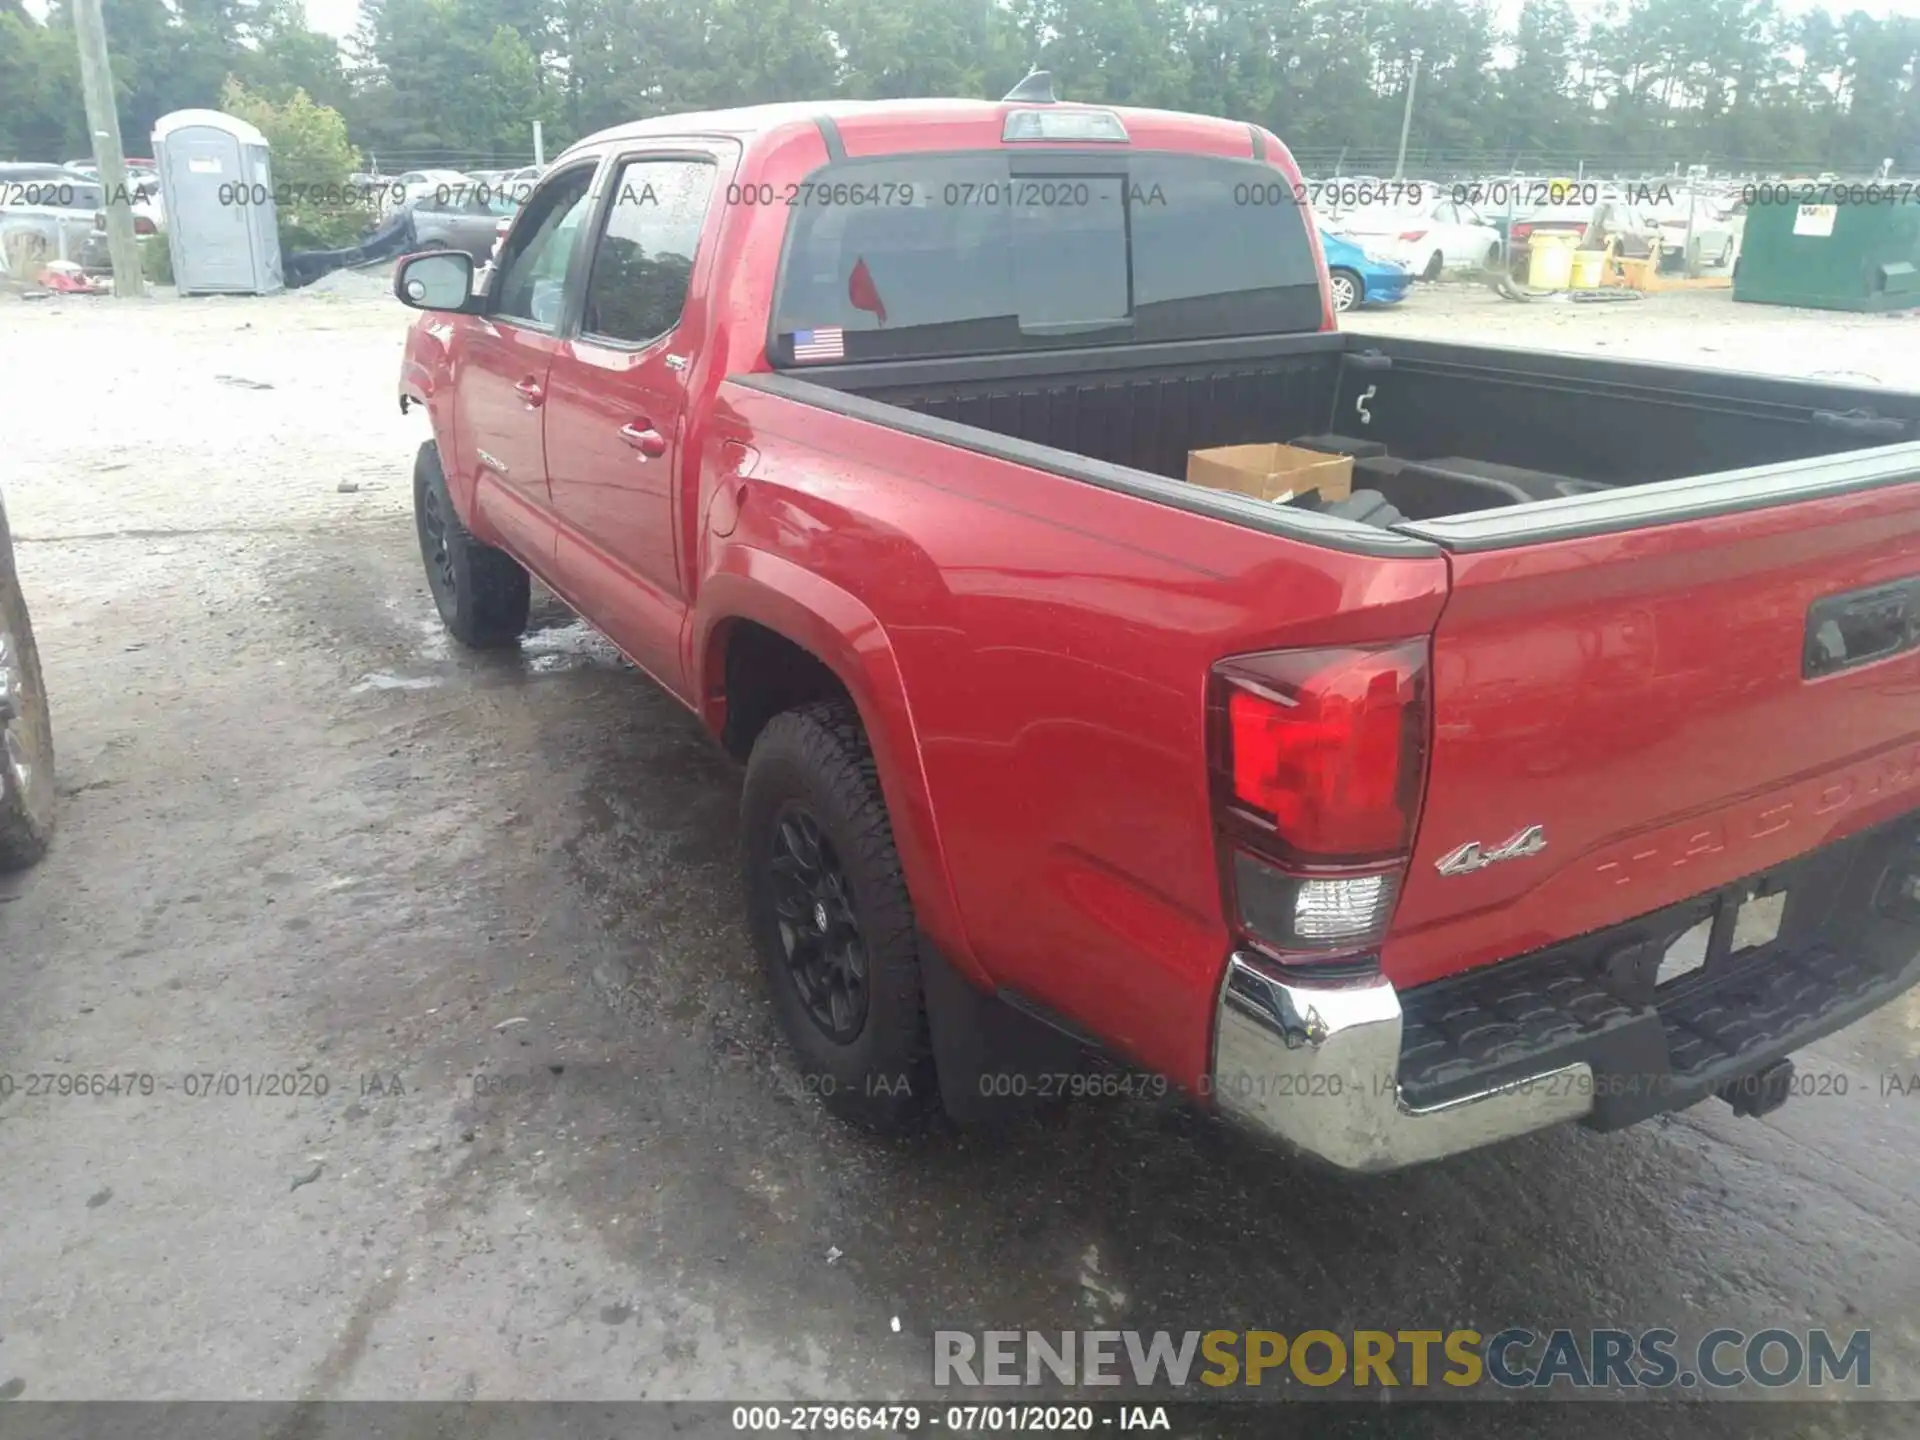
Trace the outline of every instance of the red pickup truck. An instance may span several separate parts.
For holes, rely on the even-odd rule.
[[[741,762],[746,910],[782,1026],[835,1110],[879,1127],[1053,1087],[1065,1053],[1121,1089],[1148,1078],[1344,1169],[1386,1170],[1574,1118],[1607,1129],[1713,1095],[1760,1114],[1794,1089],[1789,1052],[1887,1002],[1920,973],[1920,395],[1338,332],[1298,168],[1273,134],[1220,118],[1060,104],[1038,83],[1003,100],[792,104],[654,118],[580,141],[540,181],[484,277],[459,253],[401,261],[394,293],[415,309],[399,390],[432,418],[414,481],[429,588],[451,632],[471,646],[513,644],[536,576],[691,710]],[[1350,496],[1272,503],[1186,482],[1190,449],[1270,440],[1353,457]]]

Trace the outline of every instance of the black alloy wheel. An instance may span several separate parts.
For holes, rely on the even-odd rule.
[[[869,1000],[867,951],[845,874],[833,846],[812,811],[800,801],[788,801],[777,816],[770,871],[780,941],[804,1010],[821,1033],[837,1044],[850,1044],[865,1027]]]
[[[419,518],[423,557],[427,568],[430,587],[438,600],[443,595],[450,600],[456,595],[458,586],[447,529],[447,516],[441,490],[436,486],[429,486],[423,492]]]

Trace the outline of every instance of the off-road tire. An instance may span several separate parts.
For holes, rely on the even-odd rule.
[[[414,470],[414,500],[416,527],[429,587],[446,628],[460,643],[475,649],[496,648],[513,643],[525,630],[529,617],[531,590],[529,573],[507,553],[478,541],[462,524],[449,495],[436,444],[430,441],[422,445]]]
[[[803,1085],[839,1117],[880,1133],[902,1133],[922,1126],[938,1098],[925,1013],[914,914],[869,745],[851,703],[830,699],[778,714],[760,733],[749,757],[741,804],[744,875],[750,934],[768,981],[778,1022],[796,1052]],[[782,820],[811,816],[841,875],[865,959],[865,1007],[856,1033],[836,1041],[810,1011],[781,931],[782,882],[775,861],[784,859]]]
[[[8,558],[10,539],[0,518],[0,628],[6,631],[18,677],[17,713],[10,722],[11,738],[28,761],[29,781],[22,790],[4,751],[0,749],[0,871],[12,871],[34,863],[46,852],[54,827],[55,790],[53,742],[48,699],[22,590]]]

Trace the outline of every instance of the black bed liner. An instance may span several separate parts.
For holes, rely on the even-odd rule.
[[[1920,394],[1698,368],[1332,332],[878,364],[813,366],[733,377],[734,383],[1196,513],[1342,550],[1385,557],[1480,550],[1624,530],[1920,480]],[[1189,449],[1304,437],[1344,440],[1379,459],[1361,459],[1353,484],[1383,493],[1394,523],[1386,529],[1186,485],[1183,476]],[[1482,508],[1442,514],[1407,501],[1423,476]]]

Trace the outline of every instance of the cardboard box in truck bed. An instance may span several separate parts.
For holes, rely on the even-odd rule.
[[[1323,502],[1339,501],[1351,495],[1353,457],[1302,449],[1281,442],[1209,448],[1189,451],[1186,477],[1188,482],[1210,488],[1235,491],[1262,500],[1284,502],[1310,490],[1317,491]]]

